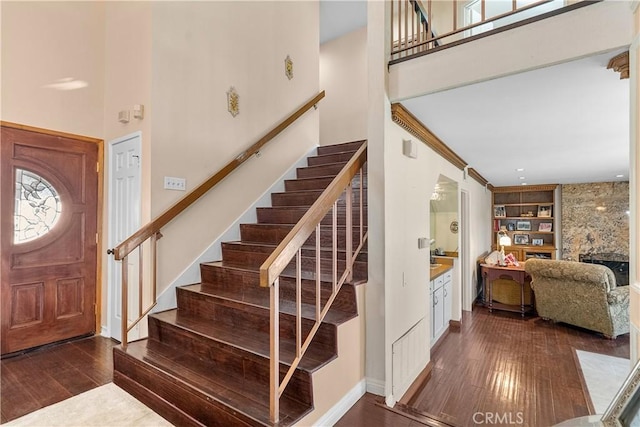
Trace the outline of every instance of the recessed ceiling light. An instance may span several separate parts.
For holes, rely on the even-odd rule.
[[[520,180],[524,180],[526,178],[524,176],[520,176],[519,178]]]
[[[617,177],[615,178],[621,178],[625,176],[623,174],[619,174],[615,176]]]
[[[521,172],[525,170],[524,168],[517,168],[516,170],[517,172]]]

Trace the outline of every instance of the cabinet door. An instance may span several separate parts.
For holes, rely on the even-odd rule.
[[[451,319],[452,307],[452,283],[453,282],[449,281],[444,283],[443,290],[443,327],[446,327]]]
[[[432,316],[433,334],[433,338],[437,339],[441,335],[444,324],[444,309],[443,286],[434,291],[433,295],[432,304]]]

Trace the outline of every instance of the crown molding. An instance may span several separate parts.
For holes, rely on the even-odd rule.
[[[610,59],[606,69],[612,69],[616,72],[620,72],[620,79],[629,79],[629,53],[630,52],[626,51]]]
[[[392,120],[424,143],[462,171],[468,164],[461,158],[434,134],[412,114],[400,103],[391,104]]]

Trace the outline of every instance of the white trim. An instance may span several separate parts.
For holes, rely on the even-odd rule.
[[[296,176],[296,168],[306,166],[306,158],[317,153],[317,147],[315,147],[305,154],[293,165],[269,188],[233,223],[208,247],[186,268],[182,271],[162,293],[158,296],[157,304],[152,313],[172,309],[177,307],[176,293],[175,288],[177,287],[200,282],[200,263],[215,260],[222,259],[221,248],[221,242],[240,240],[239,224],[244,223],[253,223],[257,222],[257,217],[256,208],[263,206],[271,206],[271,193],[284,191],[284,180],[289,179],[294,179]]]
[[[108,329],[106,325],[103,325],[101,326],[100,335],[104,337],[110,338],[111,336]]]
[[[385,396],[385,382],[383,381],[371,378],[366,378],[366,392],[376,395],[381,396]]]
[[[363,379],[358,383],[346,394],[330,409],[313,424],[315,426],[332,426],[339,421],[354,404],[365,394],[367,386],[366,387],[367,379]]]

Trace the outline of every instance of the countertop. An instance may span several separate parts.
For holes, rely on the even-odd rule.
[[[440,264],[440,266],[434,268],[430,268],[430,280],[433,280],[445,273],[453,269],[453,265],[445,264]]]

